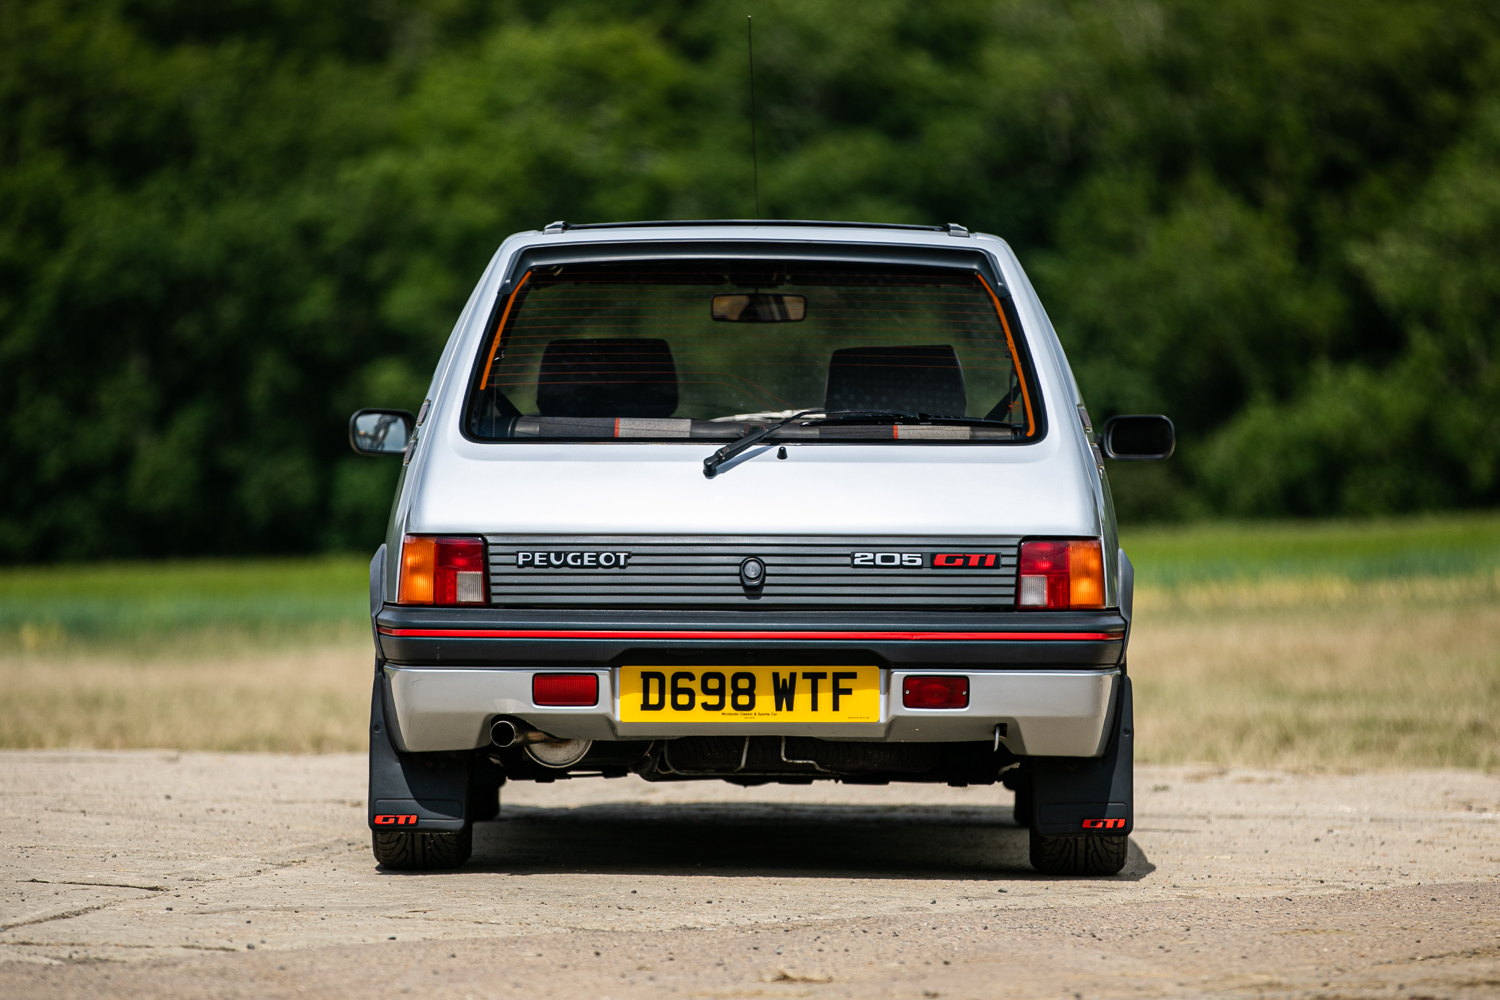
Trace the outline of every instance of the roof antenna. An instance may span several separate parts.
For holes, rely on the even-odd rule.
[[[758,188],[758,160],[756,136],[756,120],[754,96],[753,24],[752,17],[747,14],[747,45],[749,72],[751,143],[755,208],[755,219],[760,221],[761,215]]]

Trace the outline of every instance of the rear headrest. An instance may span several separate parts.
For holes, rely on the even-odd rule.
[[[557,339],[547,344],[541,361],[537,391],[537,406],[542,416],[591,417],[670,417],[678,407],[678,383],[673,357],[667,340],[636,338]]]
[[[943,416],[964,416],[967,408],[966,389],[962,370],[952,345],[927,346],[861,347],[841,349],[834,352],[829,366],[824,405],[829,410],[889,410]]]

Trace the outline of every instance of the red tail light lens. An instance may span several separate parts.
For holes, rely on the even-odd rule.
[[[1032,541],[1022,543],[1020,552],[1017,602],[1020,607],[1055,609],[1098,609],[1104,607],[1104,573],[1101,542],[1096,539],[1078,540]]]
[[[404,604],[469,605],[486,603],[485,572],[485,546],[482,538],[442,536],[406,536],[403,540],[401,573],[398,600]]]
[[[573,707],[592,707],[598,703],[598,676],[594,674],[540,674],[533,675],[533,704],[540,706]]]
[[[908,676],[903,683],[903,704],[906,708],[929,709],[967,709],[969,702],[969,679],[965,676]]]

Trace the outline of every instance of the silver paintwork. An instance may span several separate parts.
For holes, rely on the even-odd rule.
[[[405,533],[522,534],[812,534],[1060,535],[1101,537],[1106,558],[1106,604],[1121,604],[1121,555],[1108,485],[1078,411],[1083,401],[1055,331],[1012,249],[995,235],[767,224],[750,226],[706,224],[519,233],[505,240],[489,264],[448,340],[427,395],[431,402],[402,475],[387,535],[384,597],[394,602],[398,585],[400,538]],[[900,253],[904,247],[956,249],[984,252],[1013,296],[1050,429],[1042,441],[1025,446],[780,443],[750,449],[709,481],[701,465],[716,443],[478,443],[459,431],[467,381],[497,297],[509,279],[518,254],[531,248],[620,246],[621,256],[650,256],[653,245],[691,241],[699,246],[760,240],[804,244],[821,252]],[[975,706],[943,721],[896,708],[862,739],[988,739],[995,722],[1015,723],[1006,742],[1021,754],[1097,756],[1119,673],[1069,670],[975,673]],[[530,707],[528,671],[521,670],[386,667],[405,750],[481,747],[494,714],[516,714],[560,736],[597,739],[664,734],[628,733],[606,714]],[[790,458],[777,461],[774,451],[784,444]]]
[[[569,671],[598,675],[602,704],[591,709],[538,707],[531,702],[532,678],[538,669],[525,667],[465,668],[409,667],[386,664],[384,674],[395,716],[391,721],[398,750],[429,751],[479,748],[489,743],[490,724],[496,715],[514,716],[553,736],[570,739],[641,740],[707,733],[715,735],[790,735],[892,742],[989,741],[998,722],[1008,727],[1002,742],[1016,754],[1092,757],[1102,754],[1120,678],[1119,669],[954,671],[970,677],[970,706],[962,710],[906,709],[889,692],[900,691],[905,676],[938,673],[934,670],[882,670],[881,722],[868,724],[789,723],[656,724],[618,722],[618,669]]]

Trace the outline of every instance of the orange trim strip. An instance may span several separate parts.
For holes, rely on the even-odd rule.
[[[481,391],[487,387],[490,373],[505,325],[512,307],[519,292],[529,278],[532,272],[528,270],[512,292],[508,300],[495,334],[489,353],[480,385]]]
[[[1009,325],[1002,307],[995,292],[981,274],[975,274],[989,294],[1002,324],[1010,351],[1015,371],[1021,388],[1028,424],[1027,437],[1035,435],[1035,423],[1026,383]]]

